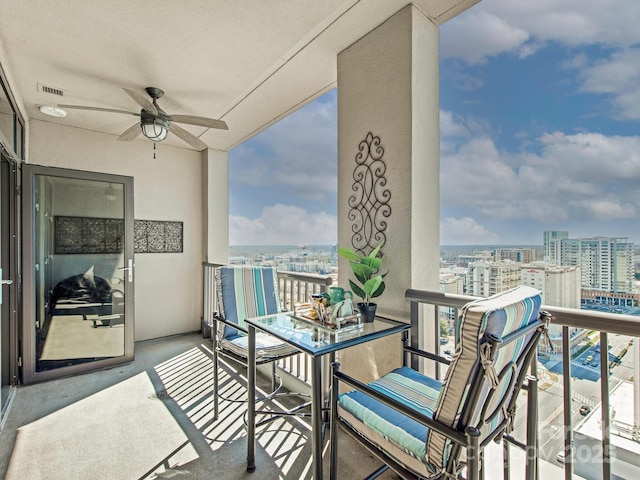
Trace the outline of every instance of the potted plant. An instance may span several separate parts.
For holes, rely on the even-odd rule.
[[[368,255],[364,256],[347,247],[343,247],[338,250],[338,254],[349,261],[350,266],[355,276],[358,283],[350,279],[349,281],[352,291],[363,300],[357,304],[365,322],[372,322],[375,315],[377,304],[372,302],[371,299],[379,296],[384,292],[385,288],[384,278],[388,272],[381,274],[379,272],[385,256],[378,257],[382,244],[380,244]]]

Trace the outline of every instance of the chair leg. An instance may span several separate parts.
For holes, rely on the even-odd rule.
[[[480,480],[480,448],[479,443],[480,431],[473,427],[467,427],[465,432],[467,437],[467,480]]]
[[[214,420],[218,419],[219,410],[218,393],[218,383],[219,379],[218,372],[218,356],[215,343],[215,338],[214,336],[213,347],[213,390],[214,412]]]
[[[271,362],[271,391],[272,393],[276,391],[276,367],[277,369],[275,360],[274,362]]]
[[[509,442],[504,438],[502,439],[503,447],[503,480],[510,480],[510,449]]]

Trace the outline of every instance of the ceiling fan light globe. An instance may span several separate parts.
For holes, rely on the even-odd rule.
[[[143,120],[141,123],[141,127],[143,135],[152,141],[157,142],[163,141],[167,137],[168,129],[166,125],[153,119],[154,120]]]

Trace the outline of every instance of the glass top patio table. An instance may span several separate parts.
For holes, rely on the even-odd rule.
[[[337,330],[323,326],[313,321],[294,316],[292,312],[245,319],[248,329],[248,391],[249,399],[256,398],[255,378],[256,364],[255,340],[256,330],[263,331],[276,337],[297,349],[311,356],[311,414],[313,479],[322,479],[322,435],[323,425],[322,412],[323,394],[322,390],[323,378],[322,358],[329,353],[332,359],[336,351],[390,335],[410,330],[410,324],[382,317],[376,316],[373,322],[350,325]],[[247,471],[255,471],[255,403],[249,400],[247,418]]]
[[[409,324],[382,317],[376,316],[374,322],[368,323],[350,324],[340,329],[334,329],[321,325],[316,322],[295,316],[289,312],[246,319],[247,323],[262,331],[274,336],[303,352],[313,356],[319,356],[366,342],[371,340],[410,329]]]

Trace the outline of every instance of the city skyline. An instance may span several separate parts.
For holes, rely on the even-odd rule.
[[[502,0],[484,0],[441,27],[441,180],[441,245],[540,245],[544,230],[567,230],[572,237],[626,237],[640,243],[640,189],[640,138],[637,134],[640,117],[640,34],[634,20],[640,17],[640,3],[630,0],[597,1],[517,2]],[[331,244],[337,240],[337,93],[334,89],[230,152],[230,244]]]

